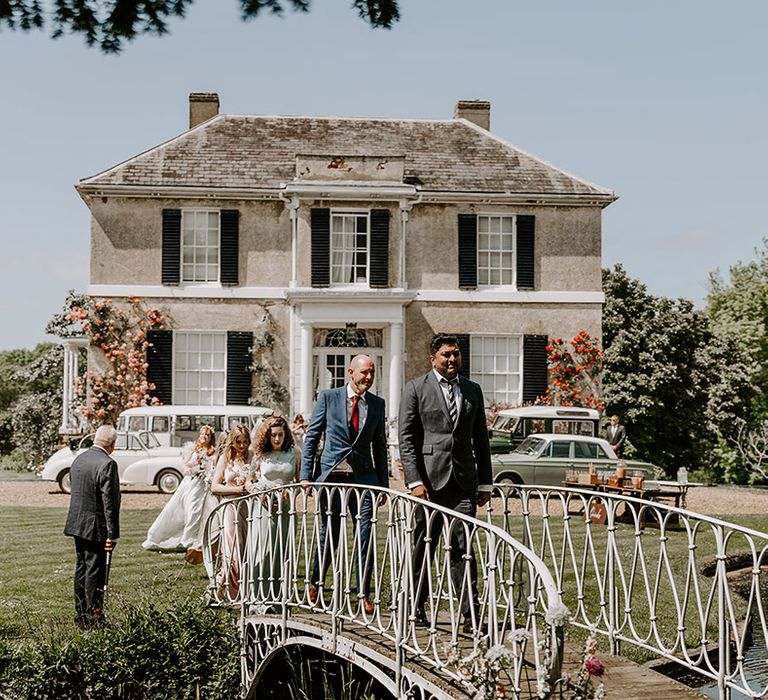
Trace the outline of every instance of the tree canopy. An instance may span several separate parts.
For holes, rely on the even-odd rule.
[[[106,53],[119,53],[123,47],[123,43],[143,34],[165,34],[168,30],[168,20],[174,17],[183,18],[193,0],[56,0],[46,3],[41,0],[0,0],[0,27],[26,31],[50,28],[54,39],[68,33],[82,35],[89,46],[97,46]],[[398,0],[352,0],[352,5],[362,19],[375,28],[391,28],[400,18]],[[309,12],[312,0],[239,0],[242,20],[250,20],[266,13],[282,16],[286,7],[298,12]]]
[[[714,332],[721,337],[731,338],[738,348],[750,358],[750,369],[754,383],[764,389],[768,384],[768,239],[764,239],[761,249],[756,250],[756,259],[745,263],[740,262],[730,267],[728,281],[724,281],[719,273],[710,274],[710,287],[707,299],[707,312]],[[756,398],[753,408],[754,419],[768,418],[768,396],[763,389]]]
[[[608,412],[619,414],[626,419],[629,439],[641,455],[665,468],[670,476],[681,466],[693,469],[708,466],[713,458],[712,449],[734,432],[738,419],[747,411],[755,390],[750,373],[748,356],[738,348],[732,338],[715,335],[705,314],[694,309],[691,301],[652,296],[642,283],[629,277],[620,264],[613,269],[603,271],[603,286],[606,296],[603,318],[604,354],[603,391]]]

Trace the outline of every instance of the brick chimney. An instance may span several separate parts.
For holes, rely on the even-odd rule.
[[[491,102],[482,100],[459,100],[454,107],[454,118],[462,118],[472,122],[477,125],[486,130],[490,130],[490,118]]]
[[[219,97],[217,93],[189,93],[189,128],[191,129],[199,124],[212,118],[218,115],[219,111]]]

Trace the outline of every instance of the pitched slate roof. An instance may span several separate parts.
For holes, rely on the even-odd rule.
[[[243,189],[275,188],[295,180],[296,154],[396,155],[405,157],[405,177],[418,177],[425,191],[444,192],[513,193],[614,196],[612,191],[577,178],[522,151],[463,119],[441,120],[412,120],[220,115],[170,140],[99,174],[81,181],[81,185],[122,185],[164,187],[217,187]]]

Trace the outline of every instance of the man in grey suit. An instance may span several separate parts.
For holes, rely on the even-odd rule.
[[[113,551],[119,536],[119,511],[121,498],[117,465],[110,455],[115,448],[116,432],[114,427],[106,425],[98,428],[92,447],[75,458],[70,471],[71,487],[70,503],[64,534],[74,537],[76,552],[76,564],[74,584],[76,623],[84,629],[90,628],[99,622],[103,614],[103,595],[107,572],[107,552]]]
[[[348,382],[344,387],[321,391],[305,435],[300,476],[302,485],[307,489],[313,478],[317,484],[357,484],[387,487],[389,483],[385,423],[385,401],[369,391],[375,376],[375,364],[370,356],[362,354],[354,357],[347,369]],[[340,527],[341,492],[328,488],[319,488],[319,508],[321,513],[331,512],[323,522],[319,548],[322,553],[322,565],[315,556],[309,595],[311,603],[315,603],[331,556],[327,534],[335,547],[338,542]],[[374,604],[367,598],[371,571],[367,561],[374,500],[369,492],[360,498],[351,493],[348,503],[349,515],[355,522],[359,510],[359,545],[356,553],[358,581],[364,569],[362,586],[363,608],[368,615],[374,612]],[[324,444],[319,460],[319,474],[315,477],[315,463],[320,440],[324,435]]]
[[[460,375],[461,353],[456,335],[438,334],[431,339],[430,350],[431,372],[408,382],[404,390],[399,415],[399,434],[400,456],[407,485],[413,496],[424,499],[473,517],[478,507],[488,504],[492,487],[490,448],[482,389],[478,384]],[[456,595],[461,595],[465,632],[473,629],[472,618],[477,606],[477,567],[471,548],[467,544],[463,528],[454,528],[451,544],[450,573]],[[424,514],[420,509],[416,515],[413,561],[417,624],[427,624],[424,608],[428,593],[429,566],[443,528],[443,517],[434,517],[429,535],[430,546],[426,552],[427,529]],[[464,584],[465,556],[470,566],[470,591]]]

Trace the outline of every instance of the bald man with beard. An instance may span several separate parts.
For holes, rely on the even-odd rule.
[[[375,364],[370,356],[362,354],[354,357],[347,369],[347,382],[343,387],[321,391],[305,435],[302,457],[301,484],[306,488],[313,482],[319,486],[320,512],[325,514],[330,506],[331,515],[324,519],[319,546],[322,562],[321,566],[316,555],[314,563],[309,597],[312,604],[316,601],[331,559],[331,543],[338,543],[340,527],[341,492],[331,488],[333,484],[350,484],[389,487],[386,435],[385,401],[369,391],[375,377]],[[360,498],[351,495],[348,502],[349,518],[355,519],[359,509],[360,517],[359,547],[354,552],[359,587],[362,568],[362,607],[368,615],[374,612],[374,605],[368,598],[371,570],[367,563],[374,495],[369,492]],[[320,440],[324,435],[324,445],[319,457],[319,473],[315,476],[315,463]]]

